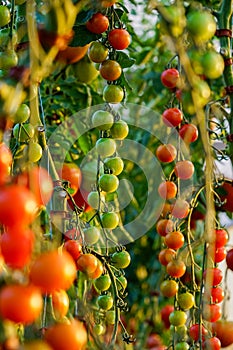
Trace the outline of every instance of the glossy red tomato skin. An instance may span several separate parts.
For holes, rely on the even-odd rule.
[[[73,196],[73,198],[76,204],[79,208],[84,208],[84,211],[87,212],[91,210],[92,209],[90,205],[87,203],[87,199],[89,192],[84,190],[80,188]],[[68,203],[72,210],[73,210],[73,206],[72,202],[68,199]]]
[[[212,332],[219,338],[221,342],[222,348],[228,347],[229,345],[233,344],[233,321],[221,320],[212,324]]]
[[[226,249],[225,247],[219,247],[221,248],[217,248],[214,255],[214,261],[215,263],[219,263],[223,261],[224,260],[225,260],[227,254]]]
[[[161,318],[166,328],[169,328],[170,326],[169,315],[174,311],[174,307],[175,306],[167,304],[169,305],[166,305],[162,308],[160,312],[161,314]]]
[[[208,334],[208,330],[202,325],[201,326],[198,324],[194,324],[190,327],[189,332],[190,337],[196,342],[197,340],[198,342],[199,336],[199,329],[200,327],[201,335],[202,335],[202,339],[203,341]]]
[[[131,39],[130,35],[127,30],[123,29],[114,29],[110,31],[108,35],[108,40],[110,44],[114,49],[119,50],[123,50],[127,48],[130,45]]]
[[[35,219],[37,211],[38,205],[35,197],[32,192],[27,189],[26,187],[15,184],[2,188],[0,192],[0,223],[9,227],[15,226],[19,224],[20,225],[27,225],[31,223]]]
[[[227,267],[233,271],[233,248],[231,249],[227,252],[226,258],[226,261]]]
[[[211,291],[212,303],[219,303],[223,301],[224,299],[224,291],[221,287],[217,286],[219,287],[212,288]]]
[[[159,146],[156,151],[156,155],[159,161],[166,163],[170,163],[170,162],[174,161],[177,155],[177,151],[175,147],[171,144],[163,144]]]
[[[82,178],[81,170],[80,169],[76,164],[72,163],[64,163],[64,164],[61,171],[59,171],[59,173],[63,180],[69,181],[71,187],[74,191],[72,194],[73,197],[77,192],[80,187]]]
[[[176,87],[177,84],[179,79],[179,71],[177,69],[173,68],[168,68],[167,70],[163,71],[161,77],[161,81],[164,86],[169,88],[173,88]]]
[[[161,219],[157,222],[156,226],[156,229],[158,233],[160,236],[165,237],[167,233],[172,232],[174,228],[174,224],[172,220],[168,219]]]
[[[221,308],[219,304],[205,304],[203,308],[203,317],[206,321],[210,322],[214,322],[218,321],[221,317]]]
[[[12,163],[12,155],[10,150],[4,143],[0,143],[0,186],[4,185],[9,179],[10,168]]]
[[[204,271],[203,275],[204,279],[206,279],[207,273],[211,275],[209,276],[212,276],[212,285],[215,286],[219,285],[221,282],[223,278],[223,274],[221,270],[218,268],[209,268],[205,270]]]
[[[215,246],[216,248],[220,248],[224,246],[225,246],[228,241],[228,234],[226,230],[222,229],[217,229],[219,230],[215,230]]]
[[[92,17],[86,24],[86,28],[91,32],[95,34],[100,34],[104,32],[108,29],[109,23],[108,17],[105,16],[101,13],[95,13]]]
[[[174,259],[168,263],[166,268],[167,272],[171,277],[175,278],[179,278],[183,276],[186,270],[186,266],[183,261],[176,259],[178,260]]]
[[[30,229],[26,229],[20,226],[16,226],[11,228],[7,231],[2,234],[0,242],[1,244],[1,249],[2,255],[6,264],[10,267],[14,269],[20,269],[26,266],[30,262],[34,246],[34,239],[35,241],[34,233]]]
[[[39,316],[42,310],[43,304],[43,299],[40,290],[34,286],[30,285],[15,285],[17,284],[3,286],[0,292],[0,314],[3,319],[8,319],[16,323],[29,324],[35,321]]]
[[[220,350],[221,348],[221,344],[220,340],[216,337],[211,337],[213,338],[209,338],[205,340],[203,344],[203,348],[206,350]]]
[[[162,115],[162,119],[165,125],[169,127],[176,127],[180,124],[183,119],[183,114],[181,110],[177,108],[169,108],[164,111]]]
[[[182,125],[179,131],[180,138],[181,137],[184,141],[184,142],[188,144],[194,142],[198,139],[198,131],[197,127],[193,124],[185,124],[183,125]]]
[[[176,184],[172,181],[165,181],[161,183],[160,184],[158,188],[158,192],[161,198],[166,199],[171,199],[175,197],[177,193],[177,188]]]

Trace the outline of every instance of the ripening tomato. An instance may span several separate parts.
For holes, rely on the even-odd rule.
[[[220,340],[216,337],[213,337],[206,339],[203,344],[203,348],[206,350],[220,350],[221,348],[221,344]]]
[[[178,296],[178,303],[181,309],[185,310],[189,310],[190,309],[194,306],[195,300],[193,294],[192,294],[189,292],[183,292],[185,293],[180,293]]]
[[[223,274],[221,270],[218,268],[207,268],[205,271],[204,269],[203,276],[205,280],[207,277],[207,275],[211,277],[210,279],[212,280],[212,286],[216,286],[220,284],[223,278]]]
[[[78,270],[79,270],[87,274],[95,273],[94,272],[98,265],[98,260],[95,255],[91,254],[92,253],[89,253],[85,254],[81,254],[77,261],[77,266]]]
[[[114,81],[118,79],[121,75],[122,71],[122,69],[120,65],[117,61],[108,59],[101,63],[99,70],[102,77],[103,78],[108,81]]]
[[[62,177],[62,179],[70,182],[71,189],[75,190],[74,191],[72,194],[73,197],[80,187],[81,183],[82,176],[80,168],[75,164],[73,163],[64,163],[61,171],[59,171],[59,172]]]
[[[87,332],[84,324],[80,321],[74,319],[69,323],[58,323],[49,327],[46,331],[44,336],[49,345],[55,350],[83,350],[87,342]]]
[[[40,291],[37,287],[30,285],[23,285],[11,284],[5,286],[1,288],[0,293],[0,312],[1,318],[10,320],[16,323],[29,324],[35,321],[39,316],[42,310],[43,306],[43,299]]]
[[[57,320],[59,320],[66,316],[67,313],[69,309],[69,299],[68,295],[65,290],[61,289],[59,290],[53,291],[52,296],[51,294],[52,300],[53,311]]]
[[[182,260],[174,259],[167,264],[166,268],[167,272],[171,277],[175,278],[179,278],[184,275],[184,274],[186,270],[186,266],[185,264]]]
[[[172,232],[174,228],[174,224],[172,220],[168,219],[159,219],[156,225],[156,229],[160,236],[166,236],[167,233]]]
[[[76,278],[76,266],[74,261],[70,254],[63,250],[61,253],[56,250],[43,253],[36,258],[31,267],[29,275],[30,281],[41,289],[43,293],[51,293],[56,290],[62,289],[67,290],[72,284]]]
[[[92,17],[86,24],[86,28],[91,32],[95,34],[100,34],[104,32],[108,29],[109,25],[109,22],[108,17],[99,12],[97,13],[95,13]]]
[[[5,187],[1,189],[0,194],[0,223],[9,227],[20,225],[27,225],[31,223],[35,219],[37,212],[38,205],[34,194],[25,187],[20,185],[15,184],[11,184],[10,186]]]
[[[167,266],[167,265],[170,261],[176,257],[176,251],[170,248],[166,248],[162,250],[161,250],[158,257],[159,260],[162,265]]]
[[[91,279],[96,279],[98,278],[103,274],[104,270],[103,264],[102,264],[100,260],[97,259],[97,266],[96,268],[92,273],[88,273],[88,277]]]
[[[72,257],[75,260],[77,260],[82,253],[82,246],[79,242],[79,241],[71,239],[68,239],[64,244],[63,249],[67,251]]]
[[[171,324],[172,325],[177,326],[175,327],[180,326],[181,326],[185,324],[187,319],[187,315],[184,311],[180,310],[174,310],[169,316],[169,320]]]
[[[105,8],[111,7],[113,5],[118,1],[116,0],[100,0],[101,6]]]
[[[219,229],[215,230],[215,246],[216,248],[220,248],[224,246],[225,246],[228,241],[229,238],[228,233],[226,230],[222,229]]]
[[[184,141],[184,142],[188,144],[193,142],[197,140],[198,136],[198,131],[197,127],[193,124],[189,123],[191,124],[185,123],[187,124],[182,125],[179,131],[180,138],[181,137]]]
[[[119,50],[123,50],[127,48],[130,44],[131,40],[131,37],[127,30],[121,28],[119,29],[112,29],[108,34],[108,40],[110,44],[114,49]]]
[[[169,127],[176,127],[180,124],[183,119],[183,114],[181,110],[177,108],[169,108],[164,111],[162,115],[162,119],[165,125]]]
[[[215,250],[213,258],[215,263],[219,263],[223,261],[224,260],[225,260],[227,254],[226,249],[225,247],[222,247],[218,248]]]
[[[226,258],[226,261],[227,267],[233,271],[233,248],[231,249],[227,252]]]
[[[225,203],[221,206],[220,210],[229,211],[229,212],[233,212],[233,187],[232,183],[224,182],[221,187],[219,187],[220,192],[219,195],[221,199],[222,203],[223,202]]]
[[[197,342],[199,338],[199,334],[200,334],[202,339],[203,341],[208,334],[208,330],[202,325],[198,324],[193,324],[189,329],[189,334],[192,339],[196,342]]]
[[[160,285],[160,290],[162,295],[169,298],[175,296],[178,291],[178,283],[174,280],[164,280]]]
[[[174,310],[174,306],[169,304],[165,305],[160,311],[161,315],[161,318],[166,328],[169,328],[170,326],[169,316]]]
[[[149,349],[153,348],[154,347],[162,345],[162,341],[161,337],[157,334],[156,333],[152,333],[147,337],[146,344],[146,348]]]
[[[170,163],[170,162],[174,161],[177,155],[177,151],[175,147],[171,144],[161,144],[156,150],[156,155],[159,161],[166,163]]]
[[[174,231],[166,234],[164,241],[167,246],[172,249],[177,250],[183,246],[185,241],[184,236],[180,231]]]
[[[203,317],[206,321],[211,322],[215,322],[219,320],[222,314],[221,310],[221,306],[218,304],[205,304],[203,308]]]
[[[181,160],[183,161],[179,161],[175,164],[174,171],[177,177],[183,180],[185,180],[189,179],[193,176],[194,172],[194,166],[192,162],[187,160]]]
[[[158,188],[158,192],[161,198],[166,199],[170,199],[175,198],[175,197],[177,193],[177,188],[176,184],[172,181],[165,181],[161,183],[160,184]]]
[[[177,69],[173,68],[169,68],[162,72],[161,79],[161,81],[164,86],[169,88],[173,88],[176,87],[179,80],[179,71]]]
[[[216,335],[219,339],[221,343],[222,348],[228,347],[229,345],[233,344],[233,321],[221,320],[212,324],[212,328],[213,334],[217,334]]]
[[[4,143],[0,143],[0,186],[6,184],[7,180],[8,181],[10,173],[10,169],[12,162],[12,154],[10,150]]]
[[[179,219],[183,219],[183,218],[187,217],[190,208],[189,203],[185,200],[181,199],[177,199],[173,205],[172,204],[172,208],[171,212],[174,217]]]
[[[212,303],[221,303],[219,302],[223,301],[224,297],[224,291],[221,287],[217,286],[213,288],[211,288],[211,293]]]
[[[209,11],[205,11],[193,10],[194,11],[190,11],[187,17],[187,28],[197,44],[202,44],[206,42],[211,39],[214,35],[216,31],[216,21],[214,17]]]
[[[88,44],[84,46],[68,46],[63,50],[59,51],[56,57],[56,60],[60,61],[68,65],[68,64],[72,64],[77,62],[81,60],[86,54],[88,50],[89,46],[89,44]]]

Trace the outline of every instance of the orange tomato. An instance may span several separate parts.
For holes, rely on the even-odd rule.
[[[69,181],[70,183],[71,188],[75,191],[74,192],[72,195],[73,197],[78,190],[80,188],[82,176],[80,168],[75,164],[73,163],[64,163],[64,164],[61,171],[59,172],[63,180]]]
[[[69,298],[66,292],[67,291],[60,289],[62,290],[57,290],[52,293],[52,301],[53,309],[56,319],[61,319],[66,316],[67,313],[69,309]]]
[[[89,46],[89,43],[88,45],[82,46],[75,46],[77,47],[68,46],[65,50],[59,51],[59,52],[56,58],[57,60],[62,62],[66,64],[71,64],[75,63],[79,61],[84,57],[88,50]]]

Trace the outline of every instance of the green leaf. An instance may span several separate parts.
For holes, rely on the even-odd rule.
[[[83,25],[80,26],[74,26],[73,28],[74,32],[74,36],[72,41],[69,45],[74,47],[77,46],[84,46],[90,43],[91,42],[96,40],[102,36],[92,33],[86,29],[87,28]]]
[[[96,11],[92,10],[88,10],[90,11],[83,11],[78,14],[76,18],[75,25],[75,26],[77,25],[84,24],[91,19],[93,15]]]
[[[123,69],[124,68],[128,68],[134,65],[135,61],[136,60],[130,57],[124,52],[118,52],[117,56],[117,60]]]
[[[78,139],[78,143],[83,153],[86,154],[89,152],[92,147],[90,138],[88,134],[85,134],[81,136]]]

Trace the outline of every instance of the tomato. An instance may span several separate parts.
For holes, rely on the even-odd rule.
[[[29,118],[31,113],[30,114],[30,109],[27,104],[24,103],[20,105],[16,112],[12,117],[12,119],[14,122],[15,123],[22,123],[26,122]]]
[[[162,341],[161,337],[157,334],[156,333],[152,333],[147,337],[146,342],[146,347],[147,349],[151,349],[153,347],[157,346],[162,345]]]
[[[89,253],[85,254],[81,254],[79,258],[77,260],[77,266],[78,270],[79,270],[87,274],[91,274],[92,273],[96,270],[98,264],[98,260],[95,255],[91,254],[92,253]]]
[[[77,192],[80,187],[81,183],[82,176],[80,168],[74,163],[64,163],[62,168],[60,172],[61,175],[63,180],[69,181],[71,187],[74,191],[73,195]]]
[[[18,63],[18,57],[15,51],[11,50],[7,50],[5,51],[0,51],[0,69],[5,70],[7,70],[11,68],[16,66]]]
[[[233,271],[233,248],[228,251],[227,252],[226,259],[226,263],[228,268]]]
[[[3,5],[0,5],[0,27],[2,27],[8,24],[9,22],[10,24],[11,16],[10,11],[7,6]]]
[[[84,324],[80,321],[74,319],[69,323],[58,323],[49,327],[46,331],[44,337],[47,342],[52,348],[54,350],[83,350],[87,343],[87,332]]]
[[[109,275],[108,274],[104,274],[102,275],[94,281],[94,284],[96,288],[100,291],[105,291],[109,289],[111,285],[111,279]]]
[[[167,234],[173,231],[174,227],[174,224],[172,220],[170,219],[160,219],[156,224],[156,229],[159,235],[165,237],[166,235]]]
[[[102,7],[106,8],[110,7],[116,3],[118,1],[116,0],[100,0],[101,4]]]
[[[85,243],[89,245],[93,245],[97,243],[100,237],[100,231],[97,227],[93,226],[91,226],[83,229]]]
[[[99,336],[100,335],[104,334],[106,330],[104,326],[105,325],[99,324],[95,324],[93,328],[93,330],[94,334]]]
[[[97,266],[95,270],[91,273],[88,273],[88,277],[91,279],[96,279],[98,278],[103,274],[104,270],[103,265],[100,260],[97,259]]]
[[[120,157],[112,157],[104,160],[104,164],[105,168],[107,168],[112,174],[117,175],[118,175],[123,171],[124,167],[124,163]]]
[[[166,203],[162,203],[162,204],[160,207],[161,214],[160,212],[161,217],[167,217],[169,214],[169,217],[171,212],[172,206],[169,202],[164,202]]]
[[[122,69],[120,65],[117,61],[108,59],[102,62],[99,69],[100,73],[100,74],[105,80],[110,81],[114,81],[118,79],[121,75],[122,71]]]
[[[169,316],[174,310],[174,306],[169,304],[165,305],[160,311],[161,315],[161,318],[166,328],[169,328],[170,326]]]
[[[111,309],[113,305],[113,299],[111,295],[100,295],[97,299],[97,303],[98,305],[101,309],[106,310],[106,311]]]
[[[101,43],[97,41],[93,41],[89,47],[88,52],[88,56],[90,60],[96,63],[101,63],[106,60],[109,52],[107,47],[105,46]]]
[[[197,127],[193,124],[185,123],[187,124],[182,125],[179,131],[179,134],[181,138],[182,138],[184,142],[188,144],[196,141],[198,137],[198,131]]]
[[[186,350],[190,349],[190,347],[188,343],[184,341],[176,343],[175,348],[175,350]]]
[[[98,191],[93,191],[89,192],[89,193],[87,197],[87,201],[90,206],[94,209],[98,209],[100,202],[100,195]]]
[[[162,250],[161,250],[158,257],[159,260],[162,265],[167,266],[168,263],[176,257],[176,251],[170,248],[166,248]]]
[[[218,247],[214,253],[214,254],[213,258],[215,263],[219,263],[223,261],[224,260],[225,260],[227,254],[226,249],[225,247],[220,247],[219,249]]]
[[[169,316],[169,320],[171,325],[177,326],[181,326],[185,324],[187,319],[187,315],[184,311],[178,310],[174,310]]]
[[[22,228],[22,227],[17,225],[17,226],[11,228],[7,231],[2,234],[1,239],[1,249],[2,255],[6,264],[10,267],[14,269],[21,269],[27,265],[30,262],[34,245],[34,233],[29,229]]]
[[[100,187],[104,192],[111,193],[116,191],[119,185],[119,181],[117,177],[115,175],[111,174],[103,174],[99,179],[99,185]]]
[[[97,152],[100,156],[104,158],[107,157],[111,156],[115,153],[116,149],[116,144],[114,140],[110,138],[101,138],[97,140],[96,144],[96,148]]]
[[[220,350],[221,348],[221,344],[220,340],[216,337],[211,337],[213,338],[209,338],[205,340],[203,344],[203,348],[207,350]]]
[[[207,277],[207,275],[211,277],[212,281],[212,285],[215,286],[216,286],[221,283],[222,279],[223,279],[223,275],[222,271],[218,268],[207,268],[205,271],[204,269],[203,276],[205,280]]]
[[[220,210],[229,211],[229,212],[233,212],[233,187],[232,183],[224,182],[222,186],[219,188],[220,192],[219,195],[221,199],[222,202],[224,202],[223,206],[222,204]]]
[[[43,152],[42,148],[39,143],[34,142],[30,142],[24,149],[24,155],[27,161],[36,163],[37,162],[41,159]]]
[[[193,294],[192,294],[189,292],[186,292],[179,294],[177,300],[178,298],[178,303],[181,309],[185,310],[189,310],[190,309],[194,306],[195,300]]]
[[[185,264],[182,260],[174,259],[167,264],[166,268],[167,272],[171,277],[175,278],[179,278],[184,275],[184,274],[186,270],[186,266]]]
[[[164,111],[162,115],[162,119],[165,125],[169,127],[176,127],[180,124],[183,119],[183,114],[181,110],[177,108],[169,108]]]
[[[192,339],[196,342],[198,341],[199,337],[199,331],[200,333],[200,334],[203,341],[208,334],[208,330],[202,325],[197,324],[193,324],[189,329],[189,334]]]
[[[116,139],[117,140],[122,140],[126,138],[129,132],[129,128],[126,122],[122,120],[118,120],[117,122],[116,120],[110,130],[112,138]]]
[[[106,323],[109,325],[114,325],[115,323],[115,310],[108,310],[105,315],[106,319]]]
[[[9,186],[2,188],[0,192],[0,221],[2,224],[10,227],[18,225],[27,225],[31,223],[35,218],[37,211],[37,202],[35,197],[32,192],[25,187],[20,185],[14,184]]]
[[[103,91],[103,98],[105,102],[112,103],[112,104],[119,103],[123,100],[125,94],[123,88],[119,85],[114,85],[110,84],[112,85],[106,85]]]
[[[223,229],[218,229],[216,230],[215,231],[215,246],[216,248],[220,248],[226,245],[227,241],[228,243],[229,236],[227,231]]]
[[[106,212],[101,215],[102,226],[107,229],[114,229],[118,226],[119,222],[119,217],[117,213],[113,212]]]
[[[61,319],[66,316],[67,313],[69,309],[69,299],[68,295],[65,290],[60,289],[60,290],[53,291],[52,295],[52,301],[53,311],[57,320]]]
[[[73,228],[68,230],[64,233],[64,239],[65,241],[72,240],[77,240],[77,241],[81,240],[80,233],[78,229],[77,228]]]
[[[69,64],[73,64],[81,60],[86,54],[88,50],[89,46],[89,43],[88,45],[82,46],[68,46],[63,50],[58,52],[57,57],[56,55],[56,60],[60,61],[68,65]]]
[[[38,205],[45,205],[48,203],[52,196],[53,192],[53,182],[51,177],[45,168],[38,166],[34,166],[28,170],[23,172],[16,176],[14,182],[18,184],[19,185],[27,187],[34,195],[37,201]]]
[[[93,127],[103,131],[108,130],[111,128],[114,122],[114,118],[112,114],[110,112],[102,110],[97,110],[92,116],[92,123]]]
[[[161,183],[158,188],[158,192],[161,198],[166,199],[170,199],[175,198],[175,197],[177,193],[177,188],[176,184],[172,181],[165,181]]]
[[[90,211],[91,209],[90,205],[89,205],[87,200],[89,193],[90,192],[83,189],[84,188],[79,188],[79,190],[74,194],[73,199],[78,207],[81,208],[86,212]],[[72,210],[73,210],[73,205],[70,199],[68,199],[68,203]]]
[[[82,253],[82,247],[80,243],[76,240],[70,239],[64,243],[63,249],[67,251],[72,257],[75,260],[77,260]]]
[[[14,128],[13,129],[13,136],[21,142],[25,142],[28,141],[33,138],[34,134],[35,134],[35,130],[33,126],[29,123],[24,123],[26,124],[15,124]]]
[[[111,264],[117,268],[123,269],[129,266],[131,259],[130,254],[126,251],[124,250],[120,252],[116,252],[111,255],[111,261],[110,259]]]
[[[123,50],[127,48],[130,44],[131,40],[131,37],[127,30],[123,29],[119,28],[121,29],[115,29],[111,30],[108,34],[108,40],[110,44],[114,49],[119,50]]]
[[[12,154],[10,150],[4,143],[0,143],[0,186],[5,184],[9,179],[10,172],[10,168],[12,163]]]
[[[211,302],[214,303],[221,303],[219,302],[223,301],[224,297],[224,291],[221,287],[217,286],[218,287],[211,288]]]
[[[189,203],[185,200],[181,199],[177,199],[173,205],[172,204],[172,208],[171,212],[174,217],[179,219],[183,219],[183,218],[187,217],[190,208]]]
[[[124,291],[126,288],[128,283],[126,277],[122,275],[118,277],[117,276],[116,281],[117,287],[119,291]]]
[[[171,144],[161,144],[156,150],[156,155],[159,161],[166,163],[170,163],[170,162],[174,161],[177,155],[177,151],[175,147]]]
[[[84,58],[83,59],[76,63],[72,65],[74,74],[78,81],[85,84],[89,84],[97,78],[99,74],[99,72],[96,68],[96,66],[92,63],[94,62],[87,61],[84,56]]]
[[[198,10],[199,11],[192,11],[188,14],[187,19],[187,28],[197,44],[200,44],[206,42],[212,38],[216,31],[216,22],[214,17],[210,12],[206,11],[202,11]]]
[[[162,72],[161,77],[161,81],[164,86],[169,88],[173,88],[176,87],[179,80],[180,75],[178,70],[174,68],[169,68]]]
[[[43,299],[39,289],[34,286],[30,285],[23,285],[12,284],[4,286],[0,289],[0,314],[3,319],[7,319],[16,323],[29,324],[34,322],[39,316],[42,310],[43,306]]]
[[[177,250],[183,246],[185,240],[183,234],[179,231],[172,231],[174,232],[167,233],[167,234],[164,241],[167,246],[172,249]]]
[[[224,60],[221,54],[220,54],[213,50],[210,50],[208,51],[202,55],[201,60],[201,62],[203,67],[203,71],[205,76],[210,79],[216,79],[220,77],[223,73],[225,67]]]
[[[174,280],[164,280],[160,285],[160,290],[162,295],[169,298],[175,296],[178,291],[178,283]]]
[[[92,17],[86,24],[86,28],[91,32],[96,34],[100,34],[104,32],[108,29],[109,25],[109,22],[108,17],[104,16],[103,14],[98,12],[99,13],[95,13]]]
[[[19,349],[22,350],[52,350],[48,343],[42,340],[29,340],[31,341],[27,341],[22,345],[21,345]]]
[[[212,323],[212,328],[213,334],[217,334],[216,335],[219,339],[221,343],[222,348],[224,348],[232,344],[233,344],[233,321],[221,320],[214,323]]]
[[[51,293],[56,290],[62,289],[66,290],[71,287],[72,284],[76,278],[76,268],[75,263],[73,259],[69,253],[65,251],[59,252],[56,250],[45,252],[36,258],[31,267],[29,275],[31,282],[35,285],[41,288],[43,293]]]
[[[187,160],[182,160],[177,162],[174,168],[174,171],[177,177],[183,180],[185,180],[189,179],[193,176],[194,172],[194,166],[192,162]]]
[[[221,306],[218,304],[205,304],[203,307],[203,317],[206,321],[210,322],[214,322],[218,321],[221,317],[222,313],[221,312]]]

